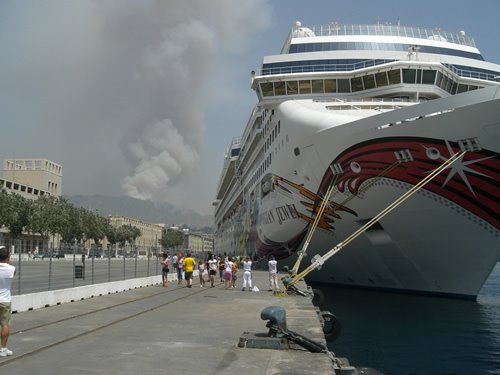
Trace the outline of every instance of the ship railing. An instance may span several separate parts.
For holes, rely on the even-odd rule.
[[[461,77],[478,79],[492,81],[497,81],[499,74],[494,74],[483,72],[470,70],[460,69],[450,64],[442,64],[445,66],[454,73]]]
[[[419,102],[419,100],[407,98],[329,98],[325,99],[314,99],[315,102],[330,102],[345,103],[356,102],[377,103],[381,102],[386,103],[394,103],[409,102],[407,103],[415,102]]]
[[[264,68],[259,70],[259,75],[265,76],[266,75],[289,74],[297,73],[316,72],[348,72],[352,71],[377,66],[393,62],[396,60],[390,59],[371,59],[360,62],[349,64],[325,64],[303,65],[276,67]]]
[[[342,25],[334,22],[328,25],[313,26],[308,28],[312,30],[315,36],[332,36],[355,35],[390,36],[404,37],[431,40],[435,40],[473,47],[476,47],[474,38],[462,31],[458,32],[453,32],[445,31],[439,28],[425,28],[406,26],[402,26],[398,24],[392,24],[388,23],[384,24],[380,23],[370,25],[364,24],[348,24]],[[293,33],[294,29],[290,32]]]

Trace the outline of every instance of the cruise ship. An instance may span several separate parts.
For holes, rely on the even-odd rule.
[[[251,86],[258,99],[241,136],[233,139],[226,153],[214,204],[216,251],[265,259],[274,254],[280,266],[293,266],[308,242],[302,267],[308,266],[315,255],[322,256],[362,227],[456,153],[466,151],[457,160],[387,215],[377,221],[318,269],[308,274],[306,279],[311,282],[475,299],[500,257],[500,65],[485,61],[472,38],[465,31],[447,32],[439,28],[407,27],[397,24],[303,26],[298,21],[291,29],[279,54],[264,57],[261,69],[251,72]]]

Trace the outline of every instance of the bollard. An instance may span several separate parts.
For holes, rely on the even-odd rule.
[[[261,312],[261,319],[269,321],[267,326],[270,328],[269,333],[269,337],[282,337],[283,335],[281,331],[287,330],[286,317],[286,312],[284,308],[280,306],[272,306],[264,308]],[[277,326],[280,330],[276,330],[273,326]]]

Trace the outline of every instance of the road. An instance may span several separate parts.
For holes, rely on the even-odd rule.
[[[151,276],[157,275],[161,274],[161,268],[156,258],[137,258],[118,258],[86,259],[84,269],[85,279],[75,278],[75,266],[83,266],[80,256],[73,261],[73,256],[67,259],[42,259],[15,261],[10,262],[16,267],[16,274],[12,283],[12,295],[16,295],[81,286],[112,281]]]

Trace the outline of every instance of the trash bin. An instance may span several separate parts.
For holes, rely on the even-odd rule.
[[[84,266],[82,265],[75,265],[74,268],[74,275],[75,279],[83,279],[84,277]]]

